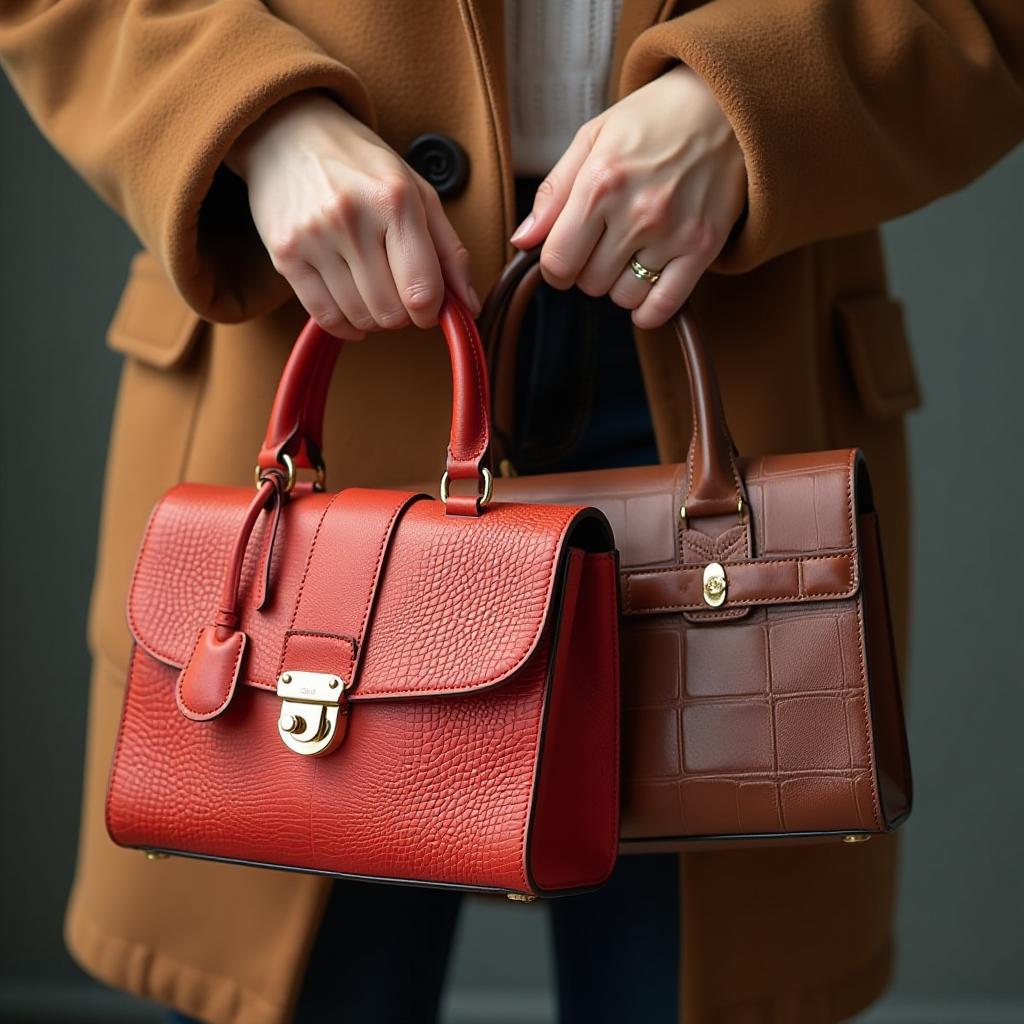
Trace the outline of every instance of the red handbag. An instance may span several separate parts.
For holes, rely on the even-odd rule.
[[[589,890],[603,883],[614,865],[619,837],[618,566],[610,529],[604,515],[589,507],[490,502],[488,380],[477,328],[457,299],[448,296],[440,318],[453,366],[454,403],[441,502],[413,492],[359,489],[324,494],[320,438],[329,378],[341,344],[310,322],[301,334],[283,372],[257,468],[257,490],[183,483],[165,494],[150,517],[131,583],[127,612],[134,645],[105,809],[109,834],[125,847],[365,879],[504,892],[521,899]],[[473,495],[449,494],[450,483],[472,481]],[[301,468],[316,470],[315,483],[296,481]]]

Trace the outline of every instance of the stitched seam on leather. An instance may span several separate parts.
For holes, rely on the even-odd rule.
[[[199,713],[184,701],[184,694],[183,681],[188,672],[197,651],[205,626],[199,629],[190,654],[185,666],[179,673],[175,688],[176,699],[178,703],[192,713],[195,714]]]
[[[616,827],[616,810],[619,806],[620,796],[620,749],[616,745],[616,762],[613,768],[613,795],[609,806],[611,810],[608,827],[610,858],[604,870],[590,877],[578,878],[564,888],[579,888],[598,883],[608,877],[617,859],[618,853],[618,831]],[[616,577],[613,552],[599,552],[585,557],[611,561],[610,570],[611,578],[607,585],[614,599]],[[620,665],[619,636],[619,629],[612,629],[612,665]]]
[[[720,560],[724,562],[729,559],[735,562],[743,560],[736,557],[741,546],[746,552],[746,560],[750,560],[748,543],[749,533],[741,524],[728,529],[714,539],[695,529],[683,529],[680,534],[682,544],[693,549],[707,560]],[[715,550],[721,545],[722,539],[733,533],[737,534],[721,551]],[[697,564],[681,558],[682,566]]]
[[[283,512],[283,503],[285,499],[282,494],[277,493],[274,502],[274,507],[270,509],[264,508],[270,518],[260,558],[257,564],[257,580],[256,609],[261,610],[265,607],[270,597],[271,585],[272,564],[278,529]]]
[[[346,634],[334,634],[322,631],[308,630],[289,630],[285,633],[281,663],[281,671],[288,656],[288,651],[291,639],[296,636],[304,636],[321,639],[341,641],[350,644],[352,664],[354,668],[357,646],[356,639]],[[266,685],[260,682],[260,686]]]
[[[748,605],[736,604],[732,608],[720,611],[705,610],[706,606],[681,608],[676,610],[683,612],[687,621],[696,624],[711,620],[737,620],[744,617],[752,611],[752,607]]]
[[[476,393],[478,401],[478,407],[480,430],[480,436],[477,437],[475,446],[471,450],[471,454],[478,460],[484,453],[487,447],[484,435],[486,430],[487,414],[482,385],[480,361],[480,346],[474,342],[470,347],[472,351],[472,361],[476,383]],[[472,340],[475,328],[468,322],[460,305],[454,305],[454,309],[464,329]]]
[[[810,595],[792,596],[788,595],[778,596],[753,596],[732,601],[732,610],[751,607],[757,605],[800,604],[852,597],[848,590]],[[678,603],[663,605],[631,604],[627,596],[627,611],[640,613],[644,612],[648,613],[676,611],[682,612],[695,611],[702,611],[707,607],[703,602],[685,603]],[[713,612],[709,610],[706,618],[718,617],[727,618],[732,617],[723,612]]]
[[[344,491],[339,491],[325,507],[320,517],[309,548],[301,582],[297,592],[295,603],[286,636],[293,631],[308,575],[319,536],[327,515]],[[286,653],[287,641],[285,641],[280,654],[277,675],[279,676],[283,670]],[[272,688],[274,684],[260,682],[259,685],[265,688]]]
[[[367,590],[363,613],[361,619],[357,643],[355,644],[353,654],[355,660],[361,653],[361,643],[365,637],[368,616],[377,590],[382,565],[395,522],[399,516],[416,498],[404,498],[393,510],[390,516],[386,527],[382,534],[370,587]],[[357,670],[354,662],[352,670],[352,677],[351,685],[355,685]]]
[[[857,450],[853,448],[848,455],[846,479],[849,538],[849,545],[852,550],[857,551],[853,493],[853,480],[856,462]]]
[[[812,780],[821,777],[833,779],[851,779],[864,775],[866,771],[870,771],[870,766],[856,765],[848,768],[825,768],[777,769],[769,768],[745,771],[739,770],[726,770],[695,774],[683,775],[677,779],[657,776],[633,777],[633,781],[648,783],[667,788],[678,783],[700,782],[712,780],[770,781],[774,776],[784,777],[789,781],[805,779]],[[741,698],[722,699],[721,703],[733,703],[741,705],[745,703]],[[825,695],[834,695],[832,691],[821,691]]]
[[[160,659],[174,663],[174,658],[169,654],[163,652],[155,646],[143,641],[135,612],[134,603],[135,593],[139,571],[144,560],[151,534],[160,512],[168,500],[172,491],[167,491],[158,501],[153,510],[147,523],[139,553],[134,566],[129,591],[129,598],[127,604],[127,613],[132,634],[137,643]]]
[[[126,719],[132,683],[136,670],[136,663],[140,649],[137,644],[133,644],[129,665],[128,683],[126,689],[125,699],[122,708],[115,744],[115,750],[105,802],[105,821],[108,831],[113,832],[112,825],[112,811],[115,783],[119,773],[120,762],[123,751],[123,739]]]
[[[870,729],[868,705],[869,697],[868,681],[865,660],[865,635],[863,623],[863,600],[857,600],[858,646],[858,664],[861,682],[861,701],[866,748],[871,778],[872,807],[876,828],[882,829],[877,782],[877,766],[876,755]]]
[[[307,636],[328,639],[336,639],[346,641],[351,644],[354,650],[356,646],[356,638],[348,634],[336,633],[332,633],[327,631],[313,630],[294,629],[288,630],[286,636]]]
[[[617,743],[616,748],[616,760],[613,769],[613,796],[610,806],[611,810],[609,831],[610,839],[610,860],[604,878],[613,869],[618,853],[617,816],[616,812],[620,805],[621,749]],[[592,556],[606,560],[610,563],[607,571],[610,576],[607,586],[614,602],[617,585],[617,576],[614,553],[610,552]],[[621,666],[619,632],[615,622],[617,616],[613,616],[612,629],[612,666]],[[618,687],[612,687],[615,694],[617,716],[621,723],[621,678]]]
[[[843,552],[833,555],[809,556],[792,559],[760,559],[750,562],[724,563],[724,568],[748,565],[789,564],[795,565],[799,572],[803,564],[815,561],[833,561],[843,557],[849,559],[848,588],[842,591],[804,593],[801,579],[798,592],[781,595],[751,595],[732,602],[732,609],[758,604],[803,603],[851,596],[856,587],[853,552]],[[698,569],[687,566],[668,566],[624,575],[626,595],[625,603],[627,611],[640,611],[701,610],[706,606],[701,602],[677,602],[661,605],[633,604],[632,589],[633,580],[671,573],[697,573]],[[722,612],[708,614],[708,619],[713,615],[724,616]]]
[[[383,532],[372,579],[372,583],[368,591],[361,622],[358,638],[351,638],[343,634],[334,634],[313,630],[296,630],[293,625],[298,616],[302,594],[311,565],[314,547],[327,511],[318,526],[308,558],[306,567],[294,609],[290,627],[286,634],[278,674],[283,670],[287,652],[289,637],[296,635],[321,636],[334,636],[348,640],[352,645],[352,662],[350,687],[355,685],[356,673],[356,660],[360,654],[361,642],[365,635],[366,622],[376,591],[386,547],[391,536],[395,519],[419,497],[414,495],[404,498],[393,511]],[[327,507],[332,508],[337,496]]]
[[[870,761],[872,804],[876,827],[881,830],[881,816],[877,786],[876,758],[870,730],[868,706],[869,697],[867,673],[865,661],[865,638],[863,622],[863,600],[859,599],[857,605],[858,637],[858,658],[862,689],[862,711],[864,723],[866,747]],[[848,456],[847,487],[847,502],[851,545],[856,542],[853,494],[853,481],[857,452],[854,448]]]
[[[531,625],[533,636],[523,656],[514,664],[497,670],[493,675],[463,687],[437,688],[430,690],[409,690],[390,688],[362,694],[352,693],[352,700],[371,700],[381,697],[400,695],[411,698],[438,697],[479,691],[491,684],[502,681],[526,662],[535,649],[540,637],[540,628],[549,613],[551,595],[550,584],[552,566],[562,548],[569,530],[579,514],[579,509],[570,509],[570,516],[563,523],[547,564],[548,596],[538,616]],[[129,600],[129,615],[134,639],[145,652],[171,667],[179,668],[178,656],[163,651],[143,638],[133,614],[132,604]],[[288,632],[293,632],[299,602],[321,527],[328,512],[343,491],[334,496],[322,513],[307,556],[307,561]],[[276,690],[276,682],[247,677],[242,684],[271,691]],[[154,509],[147,527],[146,539],[157,520],[157,512],[170,495],[165,495]],[[136,562],[134,574],[137,574],[143,558],[141,553]],[[283,649],[276,676],[283,670]],[[133,574],[132,595],[135,588]]]
[[[829,561],[841,559],[852,559],[856,549],[841,549],[826,554],[760,558],[748,560],[731,560],[720,563],[726,568],[733,567],[757,566],[775,564],[795,564],[817,561]],[[623,575],[629,577],[644,577],[670,573],[697,573],[701,567],[691,564],[658,567],[636,570],[628,570]],[[853,581],[852,570],[849,574],[851,585]]]
[[[537,710],[532,729],[533,767],[531,773],[531,782],[523,808],[522,822],[519,838],[518,874],[524,889],[530,892],[535,891],[530,883],[526,866],[527,852],[527,834],[536,797],[535,789],[539,788],[538,767],[537,761],[541,756],[541,724],[546,706],[551,695],[546,676],[550,671],[551,665],[556,659],[556,650],[553,643],[549,641],[547,648],[547,664],[545,670],[545,679],[542,685],[542,697],[537,703]],[[544,651],[542,647],[532,655],[531,659]]]
[[[575,522],[578,512],[578,508],[569,520],[563,523],[562,530],[553,545],[546,571],[548,594],[540,613],[531,625],[534,635],[527,653],[516,663],[506,668],[498,669],[494,674],[467,687],[439,688],[431,691],[396,689],[374,689],[371,693],[361,695],[361,699],[366,700],[397,694],[418,698],[471,692],[475,692],[521,669],[535,652],[541,636],[541,630],[550,610],[552,585],[551,581],[554,562],[562,550],[569,527]],[[358,695],[353,694],[353,699],[360,699]]]
[[[224,710],[230,702],[234,693],[236,686],[239,663],[245,646],[244,641],[236,641],[238,647],[232,668],[230,685],[222,702],[213,711],[201,711],[191,706],[185,699],[183,683],[191,665],[199,645],[199,640],[207,626],[202,626],[199,631],[191,654],[186,665],[179,674],[176,686],[176,696],[179,704],[192,714],[207,720],[216,716]],[[239,636],[236,630],[235,637]]]

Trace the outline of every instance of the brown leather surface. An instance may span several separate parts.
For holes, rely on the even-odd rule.
[[[703,343],[691,310],[687,305],[672,320],[681,347],[689,380],[693,419],[689,452],[686,462],[687,481],[685,504],[692,516],[730,515],[745,501],[735,459],[735,450],[726,422],[714,366],[704,353]],[[499,372],[510,367],[506,351],[515,347],[526,303],[540,280],[535,268],[539,265],[540,248],[517,253],[504,269],[488,296],[480,317],[480,332],[488,349],[493,374],[496,361]],[[507,434],[516,429],[507,417],[507,398],[503,397],[502,404]]]
[[[675,325],[689,379],[693,426],[687,461],[668,465],[500,479],[495,484],[496,499],[588,504],[600,508],[612,524],[621,558],[623,722],[623,841],[652,849],[699,839],[887,832],[910,812],[910,773],[876,521],[864,461],[856,449],[738,459],[727,425],[715,373],[691,316],[682,314]],[[515,257],[488,298],[480,321],[492,367],[508,375],[525,301],[537,282],[534,252]],[[713,609],[704,598],[704,568],[714,561],[723,567],[727,583],[725,602]],[[507,392],[508,379],[496,381],[495,395]],[[859,531],[862,517],[868,533],[866,548]]]
[[[881,745],[877,735],[904,736],[894,664],[888,653],[889,672],[872,673],[872,689],[886,693],[874,702],[888,713],[884,723],[873,723],[864,617],[878,620],[879,566],[862,560],[854,516],[859,462],[851,451],[740,460],[741,472],[749,496],[754,558],[736,558],[729,531],[712,538],[697,528],[679,529],[679,515],[686,475],[682,465],[504,479],[494,482],[498,500],[586,501],[602,509],[611,521],[621,552],[624,619],[622,629],[623,717],[623,841],[650,842],[698,837],[886,831],[904,817],[909,805],[909,773],[902,739]],[[699,602],[701,569],[709,560],[721,561],[731,582],[724,611],[731,607],[740,571],[763,572],[770,584],[784,568],[804,590],[736,597],[751,609],[743,618],[723,618],[710,609],[699,619],[683,615],[684,607],[636,607],[636,581],[670,580],[695,573],[694,591]],[[822,578],[799,567],[842,564],[840,590],[812,592]],[[887,633],[878,645],[892,647]]]

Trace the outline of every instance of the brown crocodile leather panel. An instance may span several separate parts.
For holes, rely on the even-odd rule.
[[[623,839],[626,844],[717,838],[887,831],[909,809],[909,773],[887,617],[883,606],[869,637],[865,601],[884,601],[884,585],[874,585],[882,568],[862,558],[862,532],[876,529],[859,456],[852,450],[738,460],[750,518],[681,519],[686,466],[658,466],[499,480],[494,490],[501,500],[584,501],[602,509],[612,524],[621,553],[624,619],[622,631],[623,739]],[[710,561],[721,562],[730,581],[726,604],[714,611],[701,603],[701,572]],[[873,691],[876,704],[897,720],[879,729],[873,719]]]

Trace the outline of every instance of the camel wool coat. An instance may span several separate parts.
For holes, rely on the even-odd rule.
[[[276,1024],[289,1020],[330,881],[321,878],[177,859],[154,863],[111,844],[103,824],[104,793],[130,649],[123,600],[147,513],[163,491],[181,479],[248,485],[278,375],[304,316],[268,260],[249,217],[244,185],[222,165],[242,129],[283,97],[307,89],[325,90],[402,152],[423,132],[457,139],[470,157],[468,184],[446,210],[472,255],[475,289],[483,295],[508,256],[513,221],[500,3],[481,0],[351,0],[335,3],[271,0],[10,0],[0,7],[0,53],[6,70],[43,131],[143,242],[109,331],[109,344],[126,355],[110,449],[89,636],[94,662],[80,855],[66,922],[66,942],[77,961],[97,978],[215,1024]],[[897,630],[904,638],[908,600],[907,478],[902,417],[918,400],[899,304],[888,297],[876,225],[967,183],[1024,136],[1024,7],[1019,0],[623,0],[613,71],[614,96],[626,94],[682,60],[703,76],[720,100],[743,147],[749,176],[748,213],[695,294],[738,445],[749,454],[860,445],[867,455],[882,516]],[[690,853],[680,857],[684,911],[683,1005],[686,1024],[822,1024],[847,1018],[874,999],[888,980],[897,843],[877,837],[869,843]],[[324,439],[332,486],[391,485],[433,477],[442,465],[451,392],[445,346],[432,336],[405,330],[347,346],[337,368]],[[663,460],[682,459],[690,429],[683,371],[676,345],[663,330],[637,338]]]

